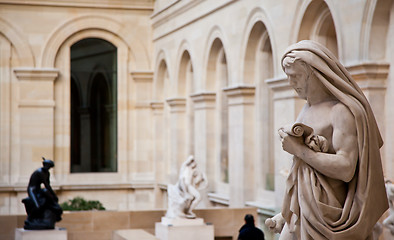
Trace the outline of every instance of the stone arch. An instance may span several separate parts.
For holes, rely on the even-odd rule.
[[[66,40],[76,34],[80,34],[81,31],[92,30],[96,30],[103,33],[108,33],[124,42],[130,52],[130,64],[131,70],[136,69],[150,69],[150,64],[149,55],[146,48],[136,36],[136,34],[128,34],[132,29],[127,29],[120,23],[108,17],[92,15],[84,15],[67,21],[52,32],[45,44],[41,56],[40,67],[54,67],[56,57],[59,51],[59,50]],[[143,51],[138,51],[135,49],[143,49]]]
[[[195,90],[195,83],[193,71],[194,71],[191,51],[190,46],[188,42],[184,40],[182,43],[177,55],[177,71],[176,69],[177,77],[177,88],[176,92],[178,96],[182,97],[186,97],[187,94],[192,94]],[[191,82],[187,82],[190,78]],[[191,77],[187,75],[192,74]]]
[[[103,78],[106,91],[107,89],[106,95],[109,96],[110,99],[113,99],[113,94],[110,90],[110,85],[108,77],[109,77],[106,72],[104,67],[99,65],[95,67],[92,74],[91,75],[88,80],[88,89],[87,87],[88,94],[86,95],[91,96],[92,94],[93,85],[95,84],[95,81],[100,74]],[[90,104],[91,103],[87,104],[90,105]],[[89,100],[88,101],[89,103]]]
[[[244,58],[242,71],[244,84],[248,85],[255,86],[254,106],[255,122],[255,126],[253,139],[253,143],[260,147],[256,150],[255,155],[256,160],[254,165],[259,174],[255,174],[256,185],[258,188],[258,198],[267,198],[267,191],[274,191],[274,182],[275,162],[273,156],[273,136],[272,131],[273,125],[272,102],[272,92],[264,81],[274,77],[274,56],[271,43],[272,43],[268,30],[261,17],[256,17],[254,21],[251,21],[247,28],[245,51],[243,55]]]
[[[129,49],[126,43],[111,32],[100,29],[84,29],[69,35],[63,42],[58,40],[59,47],[55,53],[51,53],[46,57],[55,57],[50,62],[55,68],[59,69],[60,74],[55,84],[55,94],[57,99],[55,113],[64,116],[67,120],[70,116],[70,109],[68,92],[70,92],[71,71],[70,54],[70,49],[73,44],[85,38],[96,38],[104,40],[110,43],[116,47],[118,52],[117,57],[117,96],[118,102],[117,106],[118,128],[118,142],[117,147],[118,151],[117,160],[117,172],[119,177],[126,172],[127,167],[126,154],[128,146],[126,141],[128,133],[119,129],[127,129],[129,125],[127,118],[128,101],[129,71],[127,66],[129,58],[128,55]],[[56,150],[55,154],[64,161],[68,161],[70,152],[67,148],[69,147],[68,139],[59,137],[60,145],[64,144],[66,148],[60,148]],[[55,128],[56,132],[69,132],[71,127],[70,123],[59,120],[55,122]],[[65,164],[62,170],[65,174],[71,171],[70,165]],[[66,93],[65,97],[62,96]]]
[[[227,77],[227,81],[224,85],[216,82],[216,76],[215,76],[217,69],[217,61],[225,61],[225,66],[229,66],[225,48],[226,50],[227,45],[221,30],[218,26],[214,26],[211,31],[206,45],[205,45],[208,52],[204,55],[205,57],[204,65],[205,77],[202,88],[207,91],[215,91],[218,86],[222,85],[222,87],[229,85],[228,76]]]
[[[14,27],[9,23],[3,19],[0,18],[0,32],[15,48],[17,54],[19,58],[19,61],[20,67],[35,67],[35,61],[33,53],[31,47],[27,41],[22,35],[21,33],[17,31],[15,27]]]
[[[253,25],[253,27],[249,32],[247,44],[245,50],[243,66],[243,82],[248,85],[254,85],[258,83],[258,78],[256,70],[257,58],[260,51],[266,59],[265,63],[266,65],[262,67],[268,72],[264,72],[265,77],[263,78],[265,79],[273,77],[273,57],[271,41],[265,26],[263,22],[259,21]]]
[[[190,55],[188,51],[184,51],[180,62],[178,74],[177,91],[178,95],[182,97],[185,97],[188,92],[187,87],[187,82],[189,79],[188,75],[192,74],[193,69],[192,68],[191,59]]]
[[[365,36],[365,43],[368,45],[362,50],[367,51],[362,55],[369,60],[376,61],[381,61],[386,59],[386,53],[390,20],[390,16],[393,4],[393,1],[389,0],[377,0],[370,2],[370,10],[365,17],[368,25],[368,32],[364,32]]]
[[[247,66],[246,61],[254,57],[256,53],[252,50],[257,48],[257,43],[261,44],[261,42],[264,38],[265,44],[269,44],[272,57],[272,62],[271,62],[273,72],[278,67],[276,54],[274,54],[276,48],[275,46],[275,41],[273,41],[272,29],[270,29],[271,24],[268,24],[268,19],[264,10],[260,8],[254,8],[251,12],[248,18],[246,27],[245,28],[243,43],[241,48],[241,52],[240,56],[243,56],[244,61],[241,67],[240,72],[241,76],[240,78],[245,84],[250,85],[255,83],[254,78],[250,79],[246,76],[247,68],[252,66]],[[272,75],[274,74],[272,71]]]
[[[338,30],[335,26],[336,18],[332,14],[330,10],[329,2],[321,0],[315,0],[313,1],[308,1],[302,2],[296,15],[296,19],[295,24],[293,29],[296,31],[294,42],[306,39],[314,40],[323,44],[330,50],[338,57],[342,58],[341,43],[340,35],[338,34]]]
[[[169,69],[166,58],[166,55],[162,49],[157,56],[155,71],[154,84],[154,97],[156,101],[163,101],[168,97],[169,93],[170,78]]]

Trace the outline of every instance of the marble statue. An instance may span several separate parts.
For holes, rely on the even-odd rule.
[[[389,203],[389,215],[383,222],[383,226],[389,229],[390,230],[390,234],[394,237],[394,184],[390,181],[386,181],[386,187],[387,195]]]
[[[288,78],[289,84],[306,103],[292,126],[279,129],[279,134],[283,150],[293,155],[293,163],[286,182],[286,190],[281,213],[266,220],[267,227],[276,232],[281,233],[279,240],[333,240],[363,240],[372,238],[372,231],[375,224],[388,207],[384,183],[382,167],[379,150],[383,143],[378,127],[370,106],[366,98],[347,70],[328,49],[316,42],[304,40],[289,47],[281,60],[282,67]]]
[[[196,216],[192,211],[202,199],[201,195],[199,191],[207,187],[208,182],[206,177],[204,173],[198,169],[197,164],[193,156],[189,156],[187,160],[182,164],[180,171],[179,178],[175,185],[168,184],[168,209],[166,215],[167,218],[187,218],[192,219],[196,217]]]
[[[42,167],[33,172],[30,178],[27,190],[29,196],[21,201],[24,203],[27,214],[27,220],[25,220],[24,229],[32,230],[53,229],[55,228],[55,223],[61,220],[62,209],[58,203],[58,198],[52,189],[50,185],[50,176],[49,169],[54,167],[54,162],[51,160],[43,158]],[[45,188],[40,188],[42,184]]]

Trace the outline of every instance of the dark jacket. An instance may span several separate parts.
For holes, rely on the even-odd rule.
[[[264,240],[264,233],[258,228],[253,225],[249,224],[244,224],[239,231],[238,240]]]

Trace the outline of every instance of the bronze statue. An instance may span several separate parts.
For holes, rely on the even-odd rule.
[[[26,211],[28,216],[25,222],[24,229],[32,230],[51,229],[55,229],[55,223],[61,220],[62,209],[58,203],[58,198],[54,192],[50,185],[50,176],[49,169],[54,167],[54,162],[51,160],[43,158],[43,166],[35,171],[31,175],[27,189],[28,197],[22,200],[25,206]],[[43,184],[45,188],[41,188],[41,184]]]

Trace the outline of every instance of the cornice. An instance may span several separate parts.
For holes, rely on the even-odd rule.
[[[152,101],[154,102],[150,102],[150,105],[153,110],[162,110],[164,107],[164,103],[159,101]]]
[[[58,69],[44,68],[16,68],[15,67],[14,72],[18,80],[36,80],[55,81],[59,74],[59,70]]]
[[[172,4],[166,8],[152,15],[152,25],[154,29],[154,33],[153,40],[156,41],[172,33],[177,31],[182,28],[203,18],[239,0],[218,0],[213,2],[209,2],[209,7],[199,6],[206,3],[206,0],[191,0],[189,1],[177,1]],[[196,12],[192,12],[189,14],[182,16],[182,20],[178,20],[176,19],[189,10],[198,7],[203,10]],[[158,30],[160,28],[167,24],[172,24],[168,29]]]
[[[60,1],[52,0],[0,0],[0,5],[13,5],[36,6],[61,7],[86,8],[108,9],[133,10],[144,10],[153,11],[154,7],[154,0],[113,0],[109,1],[105,0],[97,0],[93,1],[85,0],[64,0]]]
[[[279,77],[273,78],[265,80],[265,83],[274,91],[280,91],[292,89],[292,88],[287,80],[287,77],[285,76],[281,76]]]
[[[389,72],[390,65],[387,63],[363,63],[356,65],[348,66],[347,69],[353,78],[357,83],[362,90],[369,89],[386,89],[387,79]]]
[[[131,76],[133,77],[134,81],[139,82],[146,82],[153,81],[153,77],[154,73],[153,71],[132,71],[134,72],[130,72]]]

